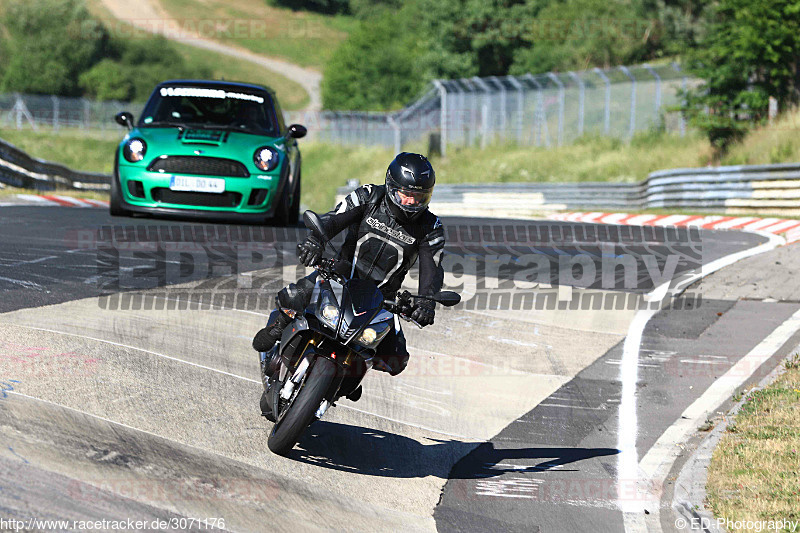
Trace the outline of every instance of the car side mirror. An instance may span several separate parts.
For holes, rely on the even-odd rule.
[[[288,125],[286,137],[291,138],[298,139],[304,137],[307,133],[307,128],[299,124],[293,124],[289,126]]]
[[[130,112],[124,111],[115,115],[115,120],[120,126],[127,127],[130,131],[133,127],[134,117]]]
[[[462,300],[459,294],[452,291],[441,291],[432,297],[435,301],[446,307],[451,307],[456,305]]]

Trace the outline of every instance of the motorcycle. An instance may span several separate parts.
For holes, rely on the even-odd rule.
[[[292,449],[308,426],[323,416],[343,396],[355,401],[360,398],[362,381],[368,371],[378,365],[387,371],[386,362],[376,356],[376,348],[394,325],[395,316],[422,327],[410,318],[414,299],[429,299],[445,306],[454,306],[460,302],[460,295],[451,291],[443,291],[431,296],[413,295],[404,290],[394,301],[384,299],[375,282],[367,279],[346,278],[337,271],[335,260],[323,258],[315,267],[318,275],[310,303],[305,309],[280,309],[294,320],[284,330],[280,341],[268,352],[262,353],[262,379],[264,390],[261,399],[262,414],[275,423],[268,438],[268,449],[279,455],[285,455]],[[316,213],[307,210],[303,216],[306,227],[327,243],[323,227]]]

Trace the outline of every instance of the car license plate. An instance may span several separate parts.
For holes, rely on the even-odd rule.
[[[187,191],[198,192],[221,193],[225,191],[225,180],[216,178],[191,177],[177,176],[171,176],[169,188],[175,191]]]

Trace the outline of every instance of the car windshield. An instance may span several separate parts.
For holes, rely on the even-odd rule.
[[[270,96],[265,92],[248,92],[237,87],[209,87],[171,86],[160,88],[152,95],[145,108],[138,125],[142,127],[155,127],[172,126],[203,129],[223,129],[275,137],[279,135],[277,122]]]

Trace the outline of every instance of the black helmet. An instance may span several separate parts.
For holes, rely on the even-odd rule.
[[[402,221],[411,221],[427,209],[431,199],[435,181],[435,172],[428,159],[419,154],[403,152],[397,155],[388,168],[386,175],[386,194],[389,199],[387,203],[394,215]]]

